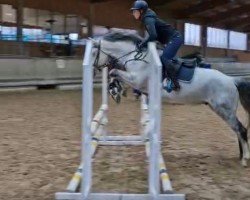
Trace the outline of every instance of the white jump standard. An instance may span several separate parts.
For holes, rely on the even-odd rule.
[[[108,100],[107,91],[107,77],[108,73],[107,68],[103,68],[102,99],[102,104],[100,109],[92,121],[93,99],[93,69],[91,55],[93,46],[92,41],[88,41],[85,52],[83,67],[83,74],[82,129],[82,163],[73,177],[65,192],[56,193],[56,199],[59,200],[184,200],[186,195],[173,193],[171,184],[160,149],[161,105],[161,63],[154,43],[149,43],[149,53],[156,64],[151,66],[151,71],[148,83],[149,91],[149,107],[144,96],[142,100],[142,134],[137,136],[107,136],[107,132],[105,128],[107,123]],[[149,194],[130,194],[108,193],[92,193],[92,158],[98,145],[114,145],[118,146],[125,145],[145,145],[146,149],[146,154],[149,159]],[[81,180],[83,180],[80,188],[80,192],[76,193],[76,190],[79,185]],[[160,193],[160,179],[161,181],[163,194]]]

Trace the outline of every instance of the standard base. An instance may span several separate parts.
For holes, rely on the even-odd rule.
[[[65,193],[61,192],[63,193],[56,193],[56,200],[153,200],[151,196],[148,194],[120,194],[102,193],[92,193],[88,199],[83,199],[81,195],[81,193]],[[154,199],[155,200],[185,200],[185,195],[183,194],[162,194],[156,199]]]

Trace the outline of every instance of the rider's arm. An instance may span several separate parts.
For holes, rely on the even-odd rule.
[[[146,17],[144,20],[144,24],[146,28],[149,35],[143,40],[140,46],[144,47],[148,44],[146,43],[157,40],[157,34],[155,26],[156,21],[155,18],[150,17]]]

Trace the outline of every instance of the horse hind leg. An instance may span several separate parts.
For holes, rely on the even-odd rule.
[[[236,107],[232,106],[231,107],[230,104],[221,103],[223,104],[211,105],[209,106],[226,122],[237,135],[239,144],[240,156],[241,162],[243,166],[247,166],[247,161],[250,157],[248,141],[247,130],[238,119],[236,115]]]
[[[241,142],[243,150],[243,154],[242,163],[245,167],[247,163],[244,162],[247,162],[245,161],[250,159],[250,153],[249,149],[247,129],[243,126],[241,122],[237,119],[238,126],[237,129],[238,130],[240,134],[239,141]]]
[[[236,132],[238,139],[239,146],[240,152],[240,154],[241,164],[246,167],[247,165],[247,160],[249,160],[250,158],[250,154],[249,150],[248,139],[247,130],[238,119],[236,116],[232,116],[234,117],[226,119],[225,120],[230,126],[234,132]]]
[[[250,133],[250,114],[248,114],[247,118],[248,116],[248,124],[247,125],[248,133]]]
[[[240,161],[243,157],[243,150],[242,145],[240,140],[238,139],[239,148],[240,154]]]

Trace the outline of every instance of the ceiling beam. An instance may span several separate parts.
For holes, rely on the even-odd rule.
[[[179,18],[190,18],[190,17],[204,12],[205,11],[213,9],[217,7],[231,3],[233,2],[230,0],[205,0],[207,1],[203,1],[197,5],[191,6],[185,10],[180,13]]]
[[[249,24],[250,26],[250,16],[246,16],[248,17],[240,18],[239,18],[231,22],[227,22],[229,23],[225,24],[225,28],[232,29],[234,29],[240,25],[243,26],[243,25],[246,26]]]
[[[245,24],[239,23],[239,24],[233,27],[233,29],[239,31],[244,31],[247,27],[248,29],[248,27],[250,24],[250,23]]]
[[[113,1],[117,1],[116,2],[120,0],[89,0],[90,2],[91,3],[95,3],[93,4],[98,3],[105,3]]]
[[[239,16],[245,13],[249,13],[250,9],[250,5],[246,5],[238,8],[230,9],[225,12],[222,12],[218,14],[213,17],[210,17],[205,19],[205,23],[208,25],[214,25],[212,24],[217,23],[225,21],[230,17],[230,18]]]
[[[88,14],[89,0],[63,0],[23,0],[23,6],[27,8],[31,8],[35,9],[46,10],[53,12],[58,12],[64,14],[74,14],[82,16],[87,16]],[[17,1],[15,0],[0,0],[0,4],[5,4],[12,5],[15,9],[17,6]]]
[[[148,1],[149,5],[151,5],[155,7],[160,6],[166,5],[174,3],[175,3],[179,0],[148,0],[147,3]]]
[[[0,0],[0,4],[14,5],[16,6],[17,5],[17,1],[15,0]]]
[[[227,16],[228,17],[224,17],[224,19],[211,21],[210,23],[204,23],[208,26],[216,26],[226,28],[231,28],[240,27],[244,26],[245,23],[249,23],[245,20],[249,15],[250,17],[250,11],[248,10],[247,12],[243,12],[240,14],[233,15],[235,14],[230,15],[230,11]]]

